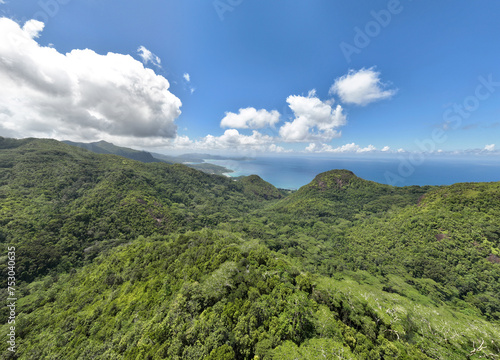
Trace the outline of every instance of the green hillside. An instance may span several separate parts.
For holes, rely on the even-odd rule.
[[[500,183],[481,183],[459,184],[443,187],[416,187],[396,188],[363,180],[346,170],[335,170],[318,175],[313,181],[285,199],[253,214],[239,224],[234,223],[227,229],[244,232],[250,238],[257,237],[271,249],[300,260],[307,270],[330,276],[347,271],[366,271],[381,278],[387,291],[404,294],[399,285],[394,285],[393,281],[409,284],[420,293],[440,302],[461,308],[473,309],[487,318],[497,322],[500,318]]]
[[[109,154],[121,156],[130,159],[140,161],[145,163],[158,162],[165,162],[169,164],[184,163],[189,167],[202,171],[209,174],[214,174],[221,175],[232,172],[232,170],[214,164],[204,163],[201,157],[203,154],[194,154],[179,156],[170,156],[140,151],[124,147],[120,147],[110,143],[103,141],[87,143],[67,141],[63,141],[64,143],[91,151],[98,154]],[[200,162],[198,163],[191,163],[191,161]]]
[[[279,199],[284,197],[285,193],[279,190],[271,184],[265,181],[256,175],[252,175],[243,177],[238,181],[244,185],[244,192],[248,197],[253,198],[262,198],[266,200]]]
[[[100,154],[112,154],[147,163],[160,161],[152,156],[151,154],[145,151],[140,151],[128,148],[116,146],[116,145],[103,141],[88,143],[74,142],[68,141],[64,141],[66,144],[79,147]]]
[[[318,175],[312,182],[278,202],[273,203],[257,212],[247,215],[227,225],[225,229],[246,233],[250,238],[257,237],[271,249],[301,259],[308,270],[331,276],[337,269],[331,266],[340,250],[344,256],[344,249],[347,245],[346,232],[358,223],[404,209],[409,206],[416,205],[421,197],[436,187],[426,186],[395,187],[361,179],[348,170],[333,170]]]
[[[301,214],[301,217],[308,216],[314,217],[315,220],[319,219],[329,221],[340,218],[348,220],[374,213],[387,211],[393,208],[403,207],[417,202],[419,198],[433,187],[428,186],[424,187],[414,186],[400,188],[368,181],[360,178],[350,171],[346,170],[333,170],[317,175],[312,182],[304,186],[285,200],[276,205],[273,209],[281,213],[286,213],[294,215]]]
[[[102,248],[134,239],[140,235],[167,234],[177,231],[196,230],[228,220],[237,214],[263,206],[262,200],[266,194],[261,196],[252,192],[248,197],[245,184],[220,176],[211,176],[179,164],[152,163],[146,164],[112,155],[99,155],[52,140],[26,140],[16,141],[0,138],[0,201],[0,238],[3,244],[12,244],[18,248],[20,279],[31,280],[53,268],[68,271],[76,265],[81,265],[84,259],[95,256]]]
[[[320,174],[309,184],[288,195],[254,175],[238,181],[200,172],[179,164],[143,163],[113,155],[98,154],[52,140],[0,138],[0,264],[3,296],[7,299],[7,247],[16,246],[17,298],[16,355],[9,351],[7,341],[0,342],[0,352],[5,359],[406,359],[497,359],[500,355],[500,183],[457,184],[444,187],[394,187],[363,180],[346,170],[336,170]],[[7,309],[1,313],[0,331],[8,335]]]

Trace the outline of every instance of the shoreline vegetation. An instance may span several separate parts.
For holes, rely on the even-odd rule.
[[[280,190],[256,175],[233,178],[205,173],[182,164],[159,161],[144,162],[108,153],[100,153],[48,139],[0,139],[0,251],[1,293],[8,294],[9,250],[15,248],[16,294],[15,324],[10,324],[6,310],[0,314],[0,331],[6,334],[15,326],[15,357],[6,341],[0,343],[0,352],[5,359],[238,359],[250,360],[343,358],[348,359],[498,359],[500,352],[500,182],[397,187],[366,180],[347,170],[338,169],[323,172],[297,191]],[[139,151],[128,156],[150,158]]]

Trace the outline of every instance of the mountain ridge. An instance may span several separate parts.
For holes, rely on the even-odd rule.
[[[66,144],[83,148],[96,153],[101,154],[111,154],[125,157],[134,160],[136,160],[147,163],[161,161],[154,158],[149,152],[136,150],[128,148],[122,147],[117,146],[111,143],[102,140],[96,142],[86,143],[67,141],[62,141]]]
[[[100,154],[111,154],[121,156],[130,159],[140,161],[145,163],[160,162],[164,162],[170,164],[181,163],[187,166],[204,172],[210,174],[222,175],[233,171],[222,166],[206,163],[203,161],[204,154],[188,154],[177,156],[164,155],[140,150],[136,150],[129,148],[118,146],[100,139],[100,141],[88,143],[67,141],[62,141],[67,144],[78,147]],[[200,162],[198,163],[189,163],[192,161]]]

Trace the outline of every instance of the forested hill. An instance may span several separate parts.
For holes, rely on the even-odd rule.
[[[98,154],[111,154],[121,156],[130,159],[140,161],[145,163],[158,162],[165,162],[169,164],[184,163],[189,167],[202,171],[209,174],[216,174],[221,175],[232,172],[232,170],[226,168],[215,164],[206,163],[202,160],[210,156],[206,154],[190,154],[178,156],[170,156],[135,150],[130,148],[120,147],[105,141],[101,141],[89,143],[85,143],[68,141],[62,141],[66,144],[82,148]]]
[[[3,359],[459,359],[498,359],[500,353],[500,183],[458,184],[440,187],[394,187],[363,180],[346,170],[335,170],[320,174],[309,184],[288,196],[255,175],[238,180],[203,173],[179,164],[143,163],[113,155],[97,154],[53,140],[0,138],[0,268],[2,272],[2,297],[6,298],[7,247],[16,246],[17,297],[16,354],[9,352],[5,340],[0,345]],[[0,316],[0,332],[9,333],[6,310]]]
[[[21,279],[31,280],[53,268],[67,271],[98,251],[109,242],[115,244],[126,242],[140,235],[167,234],[177,231],[195,230],[227,221],[237,215],[263,206],[263,199],[281,197],[276,188],[269,190],[271,185],[263,181],[256,183],[236,182],[226,177],[208,175],[179,164],[152,163],[146,164],[113,155],[100,155],[53,140],[40,140],[36,139],[16,140],[0,138],[0,198],[2,206],[0,217],[0,240],[16,245],[18,249],[18,273]]]
[[[317,175],[312,182],[302,187],[285,200],[277,204],[274,209],[280,212],[296,215],[302,214],[302,218],[309,215],[317,219],[329,221],[341,218],[351,220],[357,215],[363,215],[386,211],[393,208],[416,204],[419,198],[434,187],[427,186],[423,187],[418,186],[396,187],[377,183],[359,178],[349,170],[332,170]]]
[[[134,160],[136,160],[147,163],[154,162],[158,162],[162,160],[154,158],[151,153],[145,151],[141,151],[135,150],[129,148],[119,147],[105,141],[102,141],[90,143],[85,143],[68,141],[64,141],[66,144],[79,147],[100,154],[112,154],[122,156]]]

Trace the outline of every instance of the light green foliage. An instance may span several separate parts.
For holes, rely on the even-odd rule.
[[[286,359],[309,360],[332,359],[356,359],[348,347],[343,346],[343,344],[329,339],[311,339],[300,346],[300,349],[294,342],[286,342],[273,351],[273,359]]]

